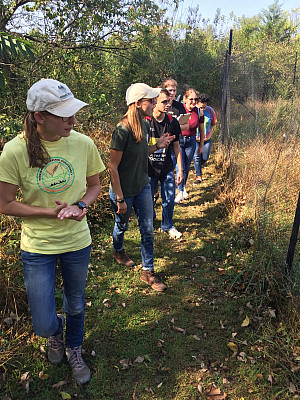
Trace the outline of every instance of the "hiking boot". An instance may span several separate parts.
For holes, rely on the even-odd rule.
[[[172,228],[167,231],[170,237],[170,238],[175,239],[179,239],[182,235],[182,233],[177,230],[173,225]]]
[[[113,257],[120,265],[124,265],[127,267],[132,267],[135,265],[134,261],[129,258],[127,254],[126,254],[124,249],[120,250],[122,251],[113,251]]]
[[[178,191],[177,197],[176,195],[174,202],[177,204],[180,203],[183,199],[183,191]]]
[[[82,384],[86,383],[90,380],[91,376],[90,370],[83,360],[82,357],[82,346],[78,346],[74,348],[66,348],[66,353],[67,359],[72,369],[72,374],[77,383]]]
[[[185,199],[189,197],[189,195],[185,188],[184,187],[183,194],[183,199]]]
[[[167,287],[165,284],[160,281],[158,277],[154,272],[153,270],[149,271],[143,271],[141,276],[141,280],[145,282],[151,286],[153,290],[158,291],[164,291]]]
[[[53,364],[58,364],[62,361],[64,354],[63,332],[60,333],[49,337],[47,342],[48,352],[48,360]],[[63,315],[58,315],[58,316],[62,321],[62,327],[64,327],[65,319]]]

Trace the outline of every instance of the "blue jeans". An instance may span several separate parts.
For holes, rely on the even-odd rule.
[[[173,216],[174,205],[175,193],[175,180],[174,171],[171,171],[165,176],[161,178],[155,177],[151,177],[149,178],[152,194],[152,200],[158,186],[158,182],[161,181],[161,187],[162,209],[162,218],[161,227],[163,231],[167,231],[172,228],[173,224],[172,220]],[[154,218],[156,217],[154,207],[153,212]]]
[[[127,206],[127,210],[126,214],[117,214],[117,199],[115,194],[110,188],[110,199],[115,215],[115,223],[113,231],[113,247],[114,251],[121,251],[123,248],[124,234],[128,229],[132,208],[134,209],[138,221],[141,238],[141,252],[143,264],[143,270],[153,270],[153,244],[154,240],[153,235],[153,201],[151,191],[150,184],[147,184],[140,194],[135,196],[127,197],[125,199]]]
[[[66,346],[72,348],[82,345],[84,332],[85,296],[85,287],[90,255],[91,245],[81,250],[59,254],[44,254],[32,253],[21,250],[24,273],[24,279],[35,333],[40,336],[47,337],[61,333],[63,328],[61,321],[56,312],[55,293],[55,282],[57,261],[59,258],[63,282],[64,291],[63,294],[63,305],[66,316],[66,333],[65,338]]]
[[[195,152],[196,144],[196,137],[195,135],[190,137],[185,136],[180,140],[180,144],[182,160],[183,174],[184,178],[182,182],[178,185],[178,191],[183,191],[187,181],[190,167]],[[178,167],[176,167],[177,172],[178,174]]]
[[[211,146],[211,139],[208,140],[204,142],[203,151],[201,155],[198,155],[198,151],[200,144],[201,143],[197,142],[196,147],[196,149],[194,155],[194,163],[195,171],[197,176],[202,176],[202,167],[206,162],[209,158]]]

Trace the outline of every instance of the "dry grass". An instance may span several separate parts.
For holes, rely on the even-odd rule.
[[[300,107],[300,99],[287,102],[279,101],[259,105],[260,121],[260,130],[264,133],[252,140],[248,140],[242,144],[236,139],[231,149],[231,159],[230,178],[225,184],[225,189],[222,195],[228,205],[234,222],[242,222],[245,218],[255,221],[257,228],[265,233],[274,234],[276,230],[290,229],[294,215],[298,197],[300,184],[300,141],[298,116]],[[232,125],[241,112],[240,107],[232,108]],[[224,156],[218,154],[218,164],[228,167],[229,161]]]
[[[226,171],[227,178],[221,191],[220,197],[226,205],[232,224],[240,226],[242,231],[249,230],[253,241],[253,256],[236,279],[244,282],[247,290],[263,303],[275,309],[280,322],[278,327],[271,323],[263,326],[261,333],[269,348],[265,356],[272,361],[275,371],[283,366],[293,380],[300,368],[298,360],[300,335],[299,303],[300,276],[295,273],[299,268],[300,262],[299,239],[296,249],[292,273],[288,277],[285,264],[300,188],[300,146],[299,119],[300,99],[287,102],[280,101],[259,105],[260,134],[253,139],[253,121],[239,116],[240,106],[232,109],[232,127],[238,132],[233,122],[242,120],[251,135],[240,140],[236,137],[233,141],[230,160],[220,151],[215,157],[218,166]]]

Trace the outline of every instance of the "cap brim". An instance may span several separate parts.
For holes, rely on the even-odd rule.
[[[151,88],[151,90],[142,98],[149,99],[156,98],[160,93],[161,92],[161,88]]]
[[[54,115],[61,117],[69,117],[76,114],[80,109],[88,104],[77,99],[73,97],[72,97],[55,105],[51,107],[46,107],[48,108],[44,111],[47,111]]]

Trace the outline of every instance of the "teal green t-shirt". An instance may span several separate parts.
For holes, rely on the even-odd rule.
[[[146,137],[139,143],[136,143],[131,133],[125,125],[120,122],[116,127],[112,135],[110,147],[112,149],[118,150],[123,152],[121,161],[118,167],[118,171],[122,190],[124,197],[129,197],[138,195],[145,187],[149,183],[148,172],[148,145]],[[143,131],[147,137],[148,127],[143,120]]]

